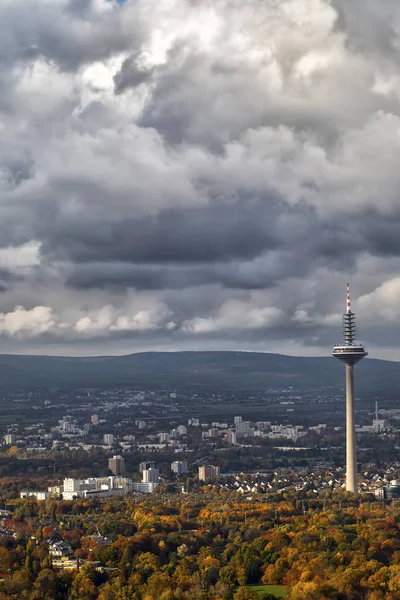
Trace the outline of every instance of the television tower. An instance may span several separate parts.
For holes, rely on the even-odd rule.
[[[349,283],[347,283],[347,288],[346,311],[343,315],[342,336],[342,343],[334,346],[332,355],[338,359],[345,363],[346,375],[346,490],[354,493],[358,492],[357,462],[356,453],[355,417],[354,402],[354,365],[368,354],[362,344],[355,341],[356,328],[355,327],[355,314],[351,311],[350,298],[350,290]]]

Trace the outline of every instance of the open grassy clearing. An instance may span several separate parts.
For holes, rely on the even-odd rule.
[[[278,598],[283,598],[287,596],[289,592],[288,588],[284,586],[280,585],[252,585],[248,587],[252,590],[257,592],[261,597],[261,594],[266,593],[274,594]]]

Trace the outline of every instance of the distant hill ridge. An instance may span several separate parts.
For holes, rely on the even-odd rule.
[[[332,357],[296,357],[277,354],[221,351],[193,351],[189,352],[155,352],[137,353],[123,356],[67,357],[12,355],[0,355],[0,389],[55,388],[131,386],[138,389],[185,389],[261,391],[273,388],[315,389],[322,386],[340,389],[344,387],[344,367]],[[367,358],[356,367],[356,390],[382,391],[387,390],[400,391],[400,363]]]

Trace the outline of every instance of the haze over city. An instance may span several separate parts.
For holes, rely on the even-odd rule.
[[[322,0],[175,1],[31,0],[8,2],[0,0],[0,182],[1,352],[79,355],[128,353],[144,350],[232,349],[280,352],[295,355],[327,355],[338,338],[346,282],[349,278],[362,339],[373,357],[399,360],[399,196],[400,124],[398,58],[400,19],[397,2]]]

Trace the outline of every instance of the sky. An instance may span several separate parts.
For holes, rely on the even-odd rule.
[[[397,0],[199,0],[0,0],[0,352],[75,355],[117,354],[153,350],[249,350],[300,355],[328,355],[334,343],[339,343],[346,282],[350,281],[359,337],[373,357],[400,360],[400,8]]]

